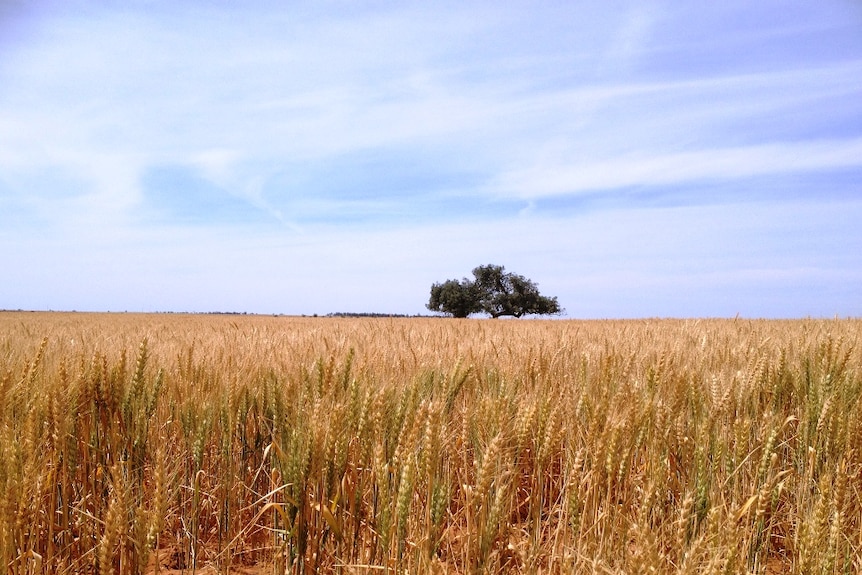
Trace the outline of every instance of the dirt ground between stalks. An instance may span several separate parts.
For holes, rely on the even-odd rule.
[[[205,563],[196,569],[177,567],[179,551],[173,548],[165,548],[154,552],[150,559],[145,575],[189,575],[193,573],[197,575],[218,575],[222,573],[214,566]],[[274,569],[271,563],[262,562],[257,564],[250,565],[234,564],[228,570],[228,575],[257,575],[272,574]]]

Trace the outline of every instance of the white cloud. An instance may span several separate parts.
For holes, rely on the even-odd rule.
[[[661,186],[717,180],[733,180],[765,175],[777,175],[846,168],[862,168],[862,138],[848,140],[766,144],[733,148],[650,155],[641,153],[590,163],[581,163],[538,165],[504,174],[497,185],[500,193],[525,198],[536,198],[639,186]]]

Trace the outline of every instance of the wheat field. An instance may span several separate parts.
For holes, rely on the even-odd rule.
[[[862,360],[860,320],[633,320],[629,321],[389,319],[0,312],[0,560],[8,573],[621,573],[768,573],[823,574],[862,572]]]

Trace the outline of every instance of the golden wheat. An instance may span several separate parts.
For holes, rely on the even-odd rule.
[[[0,560],[7,573],[319,573],[424,572],[447,573],[855,573],[862,565],[862,336],[862,320],[756,320],[518,321],[315,318],[109,314],[47,314],[0,312]]]

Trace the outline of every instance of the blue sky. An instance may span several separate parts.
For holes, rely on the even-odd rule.
[[[571,318],[741,316],[751,317],[862,316],[862,4],[853,0],[686,2],[106,2],[73,0],[62,2],[4,2],[0,11],[0,308],[135,311],[227,311],[303,314],[349,311],[423,313],[432,282],[467,276],[477,264],[495,263],[535,280],[545,294],[557,296]]]

